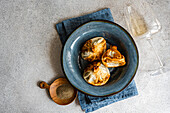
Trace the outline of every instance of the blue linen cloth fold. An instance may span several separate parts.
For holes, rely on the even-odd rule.
[[[117,94],[111,96],[103,97],[95,97],[87,95],[81,92],[78,92],[78,96],[79,102],[81,107],[86,113],[91,112],[105,106],[118,101],[134,96],[139,94],[138,93],[134,79],[125,89]],[[103,20],[114,21],[110,10],[111,9],[107,8],[87,15],[86,15],[75,18],[73,18],[66,20],[65,20],[57,24],[56,23],[56,28],[60,37],[60,39],[63,45],[64,45],[68,37],[76,28],[85,23],[94,20]]]

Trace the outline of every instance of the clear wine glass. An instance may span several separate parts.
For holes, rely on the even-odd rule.
[[[156,57],[158,62],[159,62],[159,65],[157,69],[151,70],[149,71],[150,75],[158,75],[166,72],[170,70],[165,65],[156,51],[156,49],[153,42],[152,38],[153,34],[158,33],[161,29],[161,25],[157,18],[155,16],[151,8],[147,2],[143,0],[128,0],[125,6],[125,20],[129,31],[133,37],[137,39],[141,39],[146,38],[149,43],[151,46]]]

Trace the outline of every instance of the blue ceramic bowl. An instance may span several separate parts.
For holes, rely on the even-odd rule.
[[[129,82],[130,83],[134,77],[137,70],[138,64],[139,61],[137,48],[130,34],[123,28],[117,24],[112,22],[106,21],[91,21],[81,26],[72,33],[69,37],[67,41],[64,46],[62,59],[64,72],[65,72],[66,76],[72,85],[80,91],[81,91],[89,95],[96,96],[106,96],[118,93],[128,86]],[[101,86],[94,86],[89,84],[83,79],[82,75],[85,68],[90,62],[85,61],[82,59],[80,55],[83,44],[88,40],[95,37],[104,37],[107,43],[107,46],[112,45],[113,45],[117,46],[119,51],[125,56],[126,64],[125,66],[114,68],[109,68],[111,75],[111,76],[109,80],[105,85]]]

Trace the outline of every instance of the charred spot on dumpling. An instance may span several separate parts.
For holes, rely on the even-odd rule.
[[[100,60],[102,55],[106,50],[106,40],[102,37],[96,37],[91,39],[87,41],[86,41],[81,50],[81,56],[84,60],[88,60],[88,61],[92,62],[96,60]]]
[[[91,64],[84,70],[83,77],[87,83],[91,84],[95,86],[100,86],[106,84],[110,77],[110,73],[108,68],[104,66],[101,62],[94,62]]]
[[[125,57],[118,51],[116,46],[111,46],[110,49],[107,50],[102,56],[102,63],[107,67],[117,67],[122,66],[126,64],[125,59]]]

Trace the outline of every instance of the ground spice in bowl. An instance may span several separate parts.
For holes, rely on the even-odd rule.
[[[69,84],[64,84],[60,86],[56,89],[56,93],[58,97],[58,98],[63,99],[68,99],[72,97],[74,93],[74,88]]]

